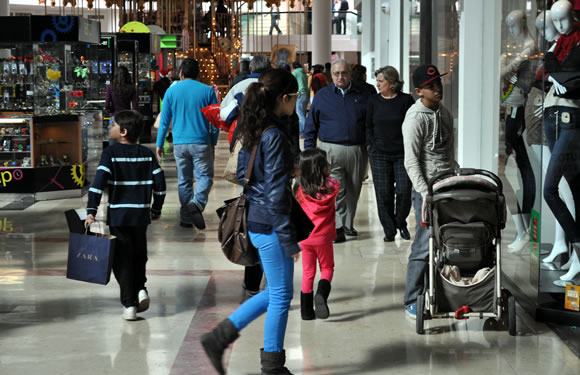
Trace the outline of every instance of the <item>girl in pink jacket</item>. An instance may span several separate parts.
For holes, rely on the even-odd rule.
[[[336,237],[335,218],[335,202],[339,189],[339,184],[337,180],[330,177],[330,165],[327,160],[326,151],[316,148],[303,151],[299,157],[299,166],[300,174],[298,178],[299,187],[296,194],[297,200],[314,225],[314,229],[308,238],[300,243],[302,252],[303,275],[301,297],[301,316],[303,320],[322,319],[328,318],[329,312],[327,301],[330,291],[334,268],[333,241]],[[316,273],[316,267],[317,259],[320,265],[321,275],[316,296],[313,296],[313,286]]]

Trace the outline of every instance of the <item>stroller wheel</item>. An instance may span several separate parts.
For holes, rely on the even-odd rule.
[[[420,294],[417,298],[416,305],[416,330],[417,334],[424,334],[424,295]]]
[[[516,304],[515,297],[513,296],[509,296],[508,301],[508,331],[511,336],[515,336],[516,334]]]

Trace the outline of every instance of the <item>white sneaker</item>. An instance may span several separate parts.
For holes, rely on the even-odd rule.
[[[139,291],[138,296],[139,305],[137,311],[138,312],[143,312],[149,309],[150,299],[148,293],[145,289],[143,289]]]
[[[138,309],[134,306],[130,306],[132,307],[128,307],[124,308],[122,316],[122,318],[128,321],[133,321],[137,320],[136,314],[137,310]]]

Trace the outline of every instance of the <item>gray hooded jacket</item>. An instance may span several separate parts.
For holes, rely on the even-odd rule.
[[[424,197],[428,190],[427,182],[436,174],[445,170],[458,168],[454,153],[454,142],[453,119],[449,111],[441,103],[437,111],[427,108],[419,98],[407,112],[402,127],[404,143],[404,165],[415,190]]]

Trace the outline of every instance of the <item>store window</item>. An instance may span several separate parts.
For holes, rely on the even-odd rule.
[[[504,271],[523,293],[533,298],[539,307],[564,311],[564,298],[567,284],[580,284],[580,266],[578,259],[580,236],[580,221],[573,219],[580,212],[580,159],[578,148],[580,144],[580,92],[574,82],[580,82],[580,33],[575,19],[574,6],[569,0],[542,1],[504,0],[501,40],[500,73],[500,91],[499,173],[504,183],[504,192],[508,209],[508,227],[504,233]]]

